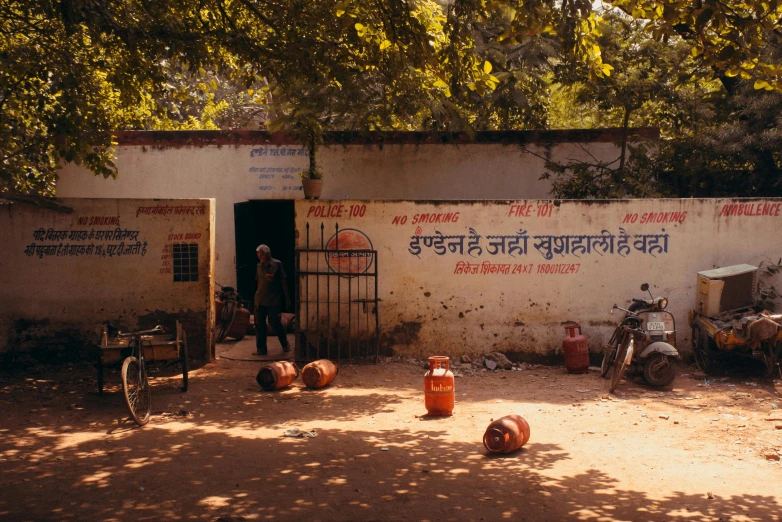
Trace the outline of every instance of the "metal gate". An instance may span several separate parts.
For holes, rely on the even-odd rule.
[[[319,239],[311,241],[310,223],[305,228],[304,248],[296,250],[295,258],[297,309],[295,352],[297,362],[305,362],[325,358],[341,362],[377,363],[380,335],[378,301],[378,266],[377,251],[373,249],[368,237],[357,229],[339,229],[338,224],[326,240],[325,224],[320,224]]]

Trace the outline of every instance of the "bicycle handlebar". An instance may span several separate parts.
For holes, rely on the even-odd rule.
[[[615,304],[613,305],[613,309],[618,309],[633,316],[637,316],[637,313],[633,311],[620,307]]]
[[[117,335],[118,337],[123,338],[152,334],[165,333],[164,328],[160,325],[156,325],[153,329],[136,331],[128,332],[118,332]]]

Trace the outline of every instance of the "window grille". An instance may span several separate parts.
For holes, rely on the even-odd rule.
[[[190,244],[173,244],[173,277],[174,282],[189,282],[198,281],[198,243],[192,243]]]

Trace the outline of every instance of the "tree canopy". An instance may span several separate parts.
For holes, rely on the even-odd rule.
[[[578,111],[562,111],[558,125],[578,125],[582,113],[588,113],[592,125],[659,126],[663,138],[650,149],[646,144],[630,145],[626,165],[620,155],[615,161],[567,162],[548,162],[545,177],[553,179],[553,195],[565,198],[603,197],[782,196],[782,93],[755,88],[755,81],[715,74],[713,68],[692,55],[688,41],[675,37],[666,43],[654,40],[646,29],[646,23],[624,17],[617,19],[607,16],[600,40],[605,59],[618,65],[611,77],[599,83],[583,82],[580,76],[567,69],[557,78],[561,82],[555,91],[560,107],[574,108]],[[761,59],[769,63],[780,63],[782,48],[779,36],[772,32],[766,36],[767,46]]]
[[[291,130],[316,144],[322,129],[409,129],[462,130],[539,128],[552,125],[559,89],[593,98],[604,122],[621,113],[626,123],[653,106],[662,123],[672,128],[682,109],[670,100],[698,86],[706,71],[736,93],[781,91],[779,62],[767,50],[769,40],[776,38],[782,6],[778,0],[679,1],[615,0],[611,3],[626,14],[607,23],[588,0],[459,0],[437,3],[431,0],[93,0],[7,0],[0,5],[0,190],[28,193],[53,193],[56,168],[64,161],[77,161],[99,175],[116,176],[110,132],[123,129],[247,126]],[[664,56],[664,62],[684,65],[678,86],[659,75],[616,74],[617,65],[632,62],[635,72]],[[646,35],[642,45],[613,48],[605,35],[627,22]],[[661,81],[671,88],[655,89],[654,84]]]

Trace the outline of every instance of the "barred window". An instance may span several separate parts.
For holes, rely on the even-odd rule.
[[[190,244],[173,244],[173,277],[174,282],[185,282],[198,281],[198,243]]]

